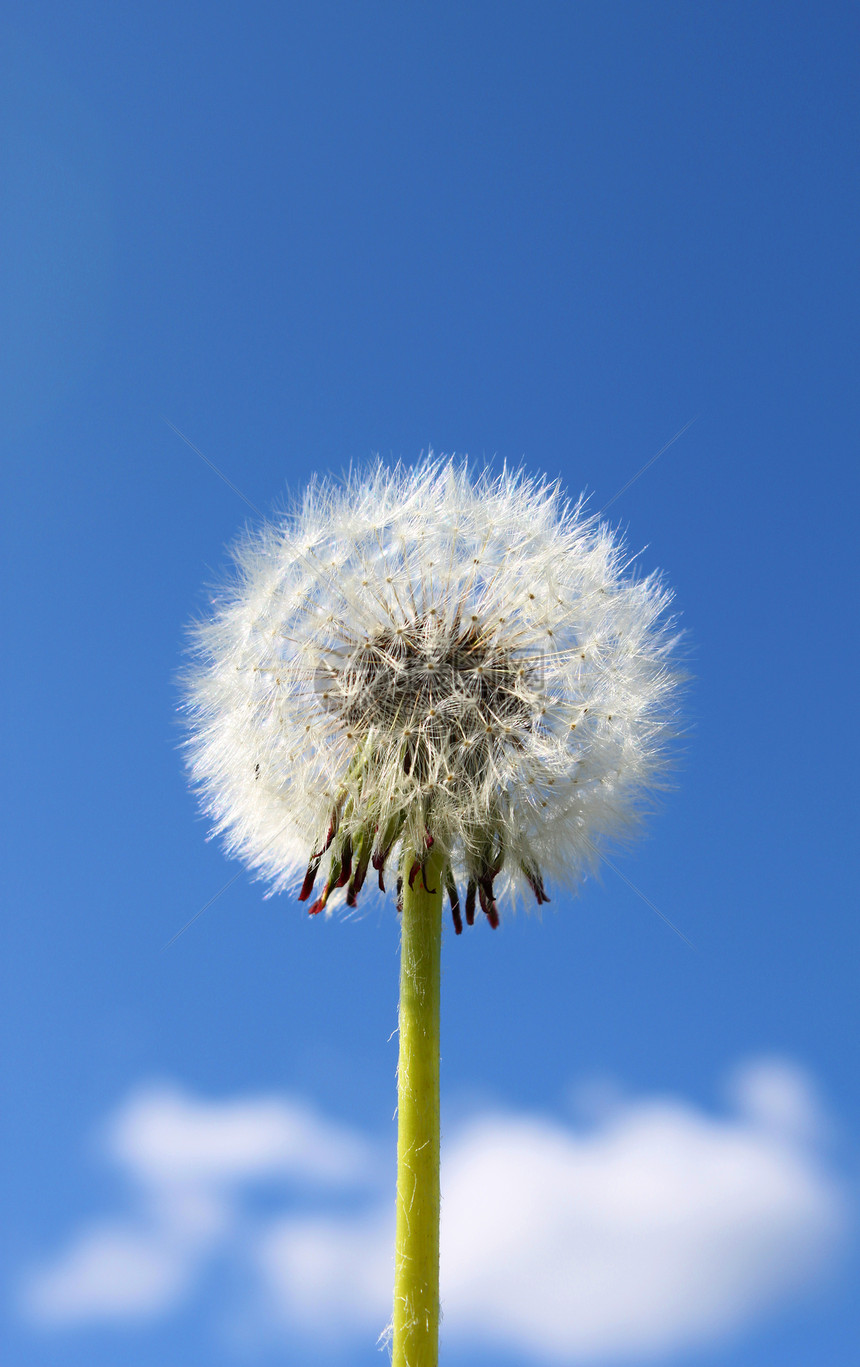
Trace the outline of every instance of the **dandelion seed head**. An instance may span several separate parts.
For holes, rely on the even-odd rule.
[[[436,845],[447,855],[448,881],[465,880],[468,909],[477,897],[495,925],[494,877],[546,900],[544,877],[574,886],[591,865],[601,842],[630,830],[664,770],[678,684],[669,592],[658,576],[632,577],[622,543],[607,526],[565,500],[558,486],[517,472],[474,475],[464,463],[430,457],[411,467],[378,465],[338,482],[316,480],[295,510],[247,535],[236,552],[237,573],[195,632],[187,690],[190,771],[209,816],[228,847],[276,891],[300,885],[307,898],[323,858],[329,861],[325,887],[312,912],[345,898],[353,906],[371,862],[380,878],[404,856]]]

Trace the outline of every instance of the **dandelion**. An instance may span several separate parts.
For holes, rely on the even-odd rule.
[[[429,458],[412,468],[378,466],[338,484],[317,480],[292,512],[246,537],[236,552],[238,576],[195,633],[195,661],[189,674],[190,771],[225,846],[277,890],[293,888],[312,914],[357,904],[369,876],[383,892],[389,875],[396,883],[402,930],[398,1136],[398,1216],[393,1347],[395,1367],[427,1367],[436,1362],[438,1331],[438,1045],[439,967],[443,894],[457,935],[481,913],[494,928],[505,902],[523,896],[546,903],[548,884],[575,886],[595,863],[602,843],[634,827],[663,770],[677,685],[668,592],[658,577],[633,577],[622,545],[606,525],[566,502],[558,486],[514,472],[473,477],[465,464]]]

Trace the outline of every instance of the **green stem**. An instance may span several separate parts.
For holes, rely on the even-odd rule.
[[[410,890],[407,876],[415,860],[408,853],[404,861],[399,1030],[396,1245],[392,1367],[437,1367],[439,1311],[439,1219],[440,1211],[439,1046],[441,934],[444,858],[431,852]]]

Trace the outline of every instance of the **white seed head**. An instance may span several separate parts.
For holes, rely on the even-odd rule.
[[[209,815],[228,846],[277,891],[304,880],[307,897],[324,853],[330,861],[325,891],[312,910],[319,910],[340,887],[353,904],[371,862],[378,873],[435,844],[446,853],[452,899],[458,877],[468,884],[467,915],[478,896],[493,921],[493,880],[501,872],[508,888],[527,885],[544,901],[543,875],[574,885],[593,862],[601,841],[629,830],[663,770],[679,676],[673,661],[675,638],[665,612],[672,596],[657,576],[631,577],[622,545],[608,527],[565,501],[557,486],[516,473],[472,475],[465,464],[430,457],[411,468],[377,466],[337,483],[321,480],[310,485],[299,507],[247,536],[235,553],[238,574],[194,633],[194,659],[188,675],[190,769]]]

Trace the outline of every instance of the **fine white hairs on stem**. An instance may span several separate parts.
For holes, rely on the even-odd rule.
[[[229,849],[278,890],[293,886],[308,901],[324,860],[327,866],[311,911],[356,900],[371,866],[379,882],[408,855],[411,882],[431,846],[444,855],[444,876],[457,932],[479,904],[493,925],[498,921],[494,883],[501,876],[507,889],[530,888],[539,903],[546,901],[545,878],[574,885],[595,861],[595,844],[630,830],[664,768],[678,683],[668,591],[658,576],[635,578],[616,534],[563,497],[557,485],[516,472],[472,474],[465,462],[428,457],[412,467],[377,465],[339,481],[316,480],[291,512],[247,535],[235,551],[237,575],[215,601],[212,615],[196,627],[188,687],[190,769],[204,804]],[[462,912],[457,883],[466,888]]]

